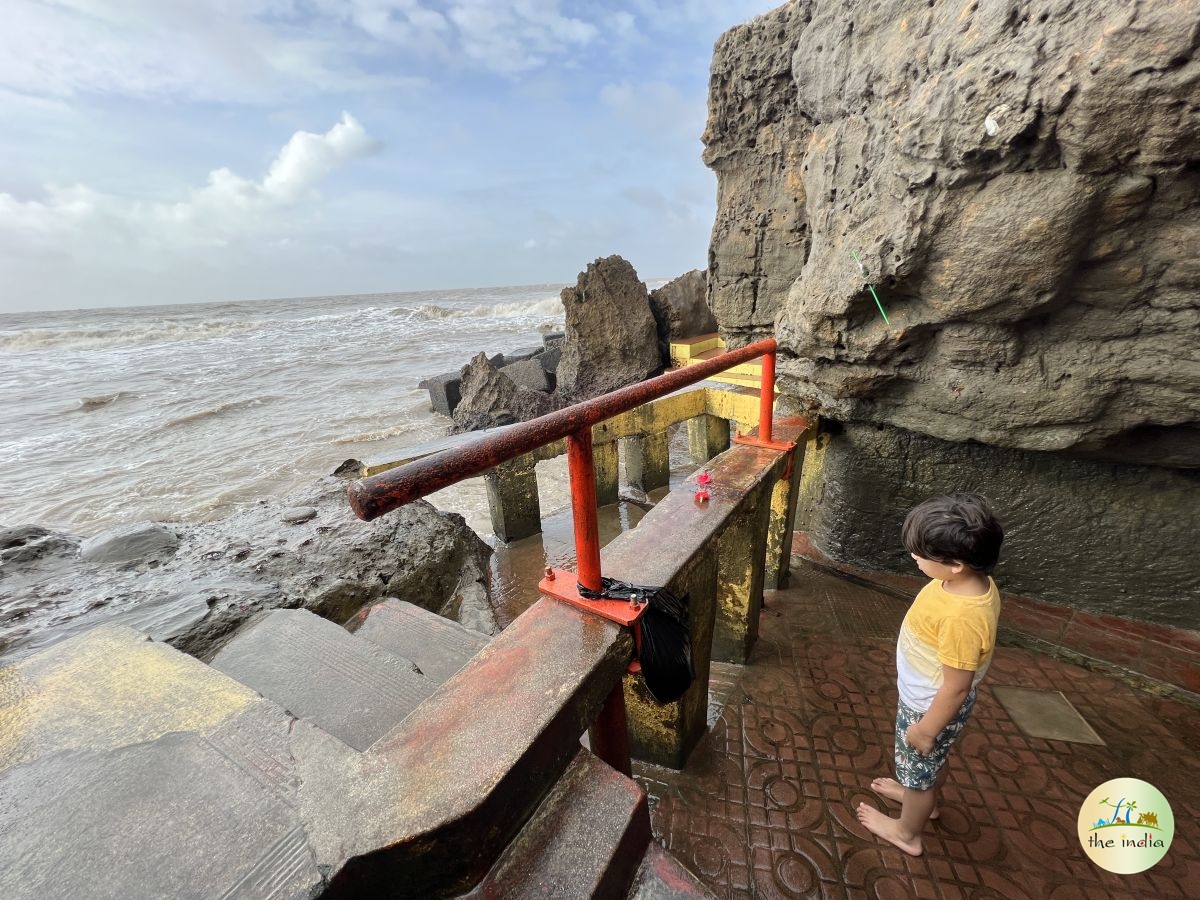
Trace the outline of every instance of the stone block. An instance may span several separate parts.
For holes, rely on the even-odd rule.
[[[595,473],[597,497],[596,501],[598,506],[604,506],[617,502],[619,493],[619,445],[615,440],[604,443],[593,443],[593,464]]]
[[[500,369],[501,374],[505,375],[519,387],[544,392],[551,390],[551,384],[546,370],[538,359],[527,358],[523,360],[507,364]]]
[[[501,361],[492,363],[499,368],[504,368],[515,363],[526,361],[535,358],[544,352],[546,348],[544,344],[542,345],[528,347],[509,353],[508,352],[501,354]]]
[[[409,661],[389,653],[366,640],[360,640],[339,626],[303,610],[273,610],[251,622],[213,658],[212,666],[276,702],[354,748],[363,751],[405,717],[436,689],[436,682],[426,677]]]
[[[625,439],[626,477],[630,485],[647,493],[657,488],[667,486],[670,480],[670,465],[669,446],[667,434],[661,433],[632,436]]]
[[[494,467],[485,474],[485,482],[493,531],[499,539],[507,543],[528,537],[541,531],[540,506],[534,457],[527,455]]]
[[[322,882],[296,806],[264,784],[249,764],[240,765],[198,733],[170,733],[149,742],[109,750],[58,754],[0,773],[0,894],[8,900],[93,897],[306,897],[318,890]]]
[[[367,640],[394,655],[413,661],[426,677],[439,684],[457,672],[480,650],[489,643],[487,637],[413,604],[396,599],[388,599],[364,609],[349,625],[358,638]]]
[[[700,466],[730,447],[730,425],[727,419],[707,414],[688,420],[689,451],[694,462]]]
[[[558,366],[562,356],[562,349],[561,345],[557,345],[547,350],[537,358],[539,362],[548,374],[556,374]]]
[[[454,372],[431,377],[419,382],[418,387],[422,389],[426,389],[429,393],[432,410],[450,418],[461,399],[461,378],[460,373]]]

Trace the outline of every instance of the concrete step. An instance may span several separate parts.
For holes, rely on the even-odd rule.
[[[628,895],[629,900],[676,900],[690,898],[701,900],[711,900],[714,896],[703,885],[698,878],[687,869],[671,854],[655,841],[651,841],[635,877],[633,885]]]
[[[536,897],[611,898],[626,896],[651,838],[646,795],[634,781],[620,774],[586,750],[581,749],[535,813],[480,884],[467,896],[489,900]]]
[[[123,626],[103,625],[0,669],[0,897],[10,900],[177,897],[280,898],[313,896],[323,884],[298,804],[299,779],[290,742],[295,719],[247,687],[175,649]]]
[[[343,628],[306,611],[278,609],[254,619],[216,655],[211,665],[356,749],[365,751],[435,690],[438,682],[423,675],[411,661],[390,653],[368,641],[358,639]]]
[[[440,684],[457,672],[473,656],[489,642],[488,637],[405,601],[389,599],[364,609],[348,626],[355,635],[372,643],[395,655],[413,661],[426,677]]]

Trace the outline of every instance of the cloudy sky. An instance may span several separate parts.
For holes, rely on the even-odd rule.
[[[621,253],[647,278],[670,277],[704,264],[715,203],[715,177],[699,162],[712,44],[722,31],[778,5],[770,0],[233,0],[5,0],[0,52],[0,311],[409,290],[567,281],[596,256]]]

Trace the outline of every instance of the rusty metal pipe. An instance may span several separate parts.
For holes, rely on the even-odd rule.
[[[659,376],[509,428],[499,435],[485,435],[472,442],[354,482],[349,487],[349,504],[360,518],[368,521],[410,502],[465,479],[481,474],[495,466],[668,394],[777,349],[775,339],[765,339],[735,350],[728,351],[716,358]]]

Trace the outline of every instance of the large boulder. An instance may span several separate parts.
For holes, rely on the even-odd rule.
[[[1200,245],[1200,62],[1195,55],[1200,3],[1140,4],[1039,0],[959,5],[910,0],[848,4],[813,0],[790,4],[727,33],[717,43],[712,70],[705,159],[718,175],[718,209],[710,252],[713,307],[725,335],[737,344],[774,331],[781,343],[781,388],[808,407],[838,419],[892,425],[940,438],[1178,467],[1200,467],[1200,269],[1192,249]],[[875,285],[892,322],[886,325],[864,283]],[[865,263],[864,279],[851,252]]]
[[[367,524],[355,518],[346,500],[344,482],[330,477],[310,491],[252,506],[217,522],[171,525],[177,544],[172,555],[157,551],[138,557],[86,559],[79,552],[80,539],[30,526],[0,531],[3,576],[0,580],[0,655],[16,657],[109,620],[129,625],[204,659],[212,655],[242,623],[257,612],[278,607],[307,609],[341,623],[367,604],[386,597],[398,597],[488,633],[496,631],[488,594],[488,548],[458,515],[442,513],[420,500]]]
[[[652,313],[656,322],[660,353],[665,364],[669,366],[670,358],[669,344],[673,340],[712,333],[718,331],[718,324],[707,303],[707,273],[702,270],[693,270],[650,292],[649,297]]]
[[[479,353],[463,368],[461,376],[462,397],[454,411],[455,433],[483,429],[529,420],[561,408],[562,404],[554,395],[519,385],[490,362],[485,353]],[[541,383],[547,383],[545,373],[538,361],[528,360],[516,365],[528,365],[541,371]]]
[[[638,278],[633,266],[621,257],[615,255],[592,262],[579,276],[575,287],[567,287],[560,293],[566,315],[565,339],[562,356],[557,371],[557,388],[559,393],[573,402],[590,398],[645,379],[661,372],[663,361],[659,351],[656,326],[645,285]]]

